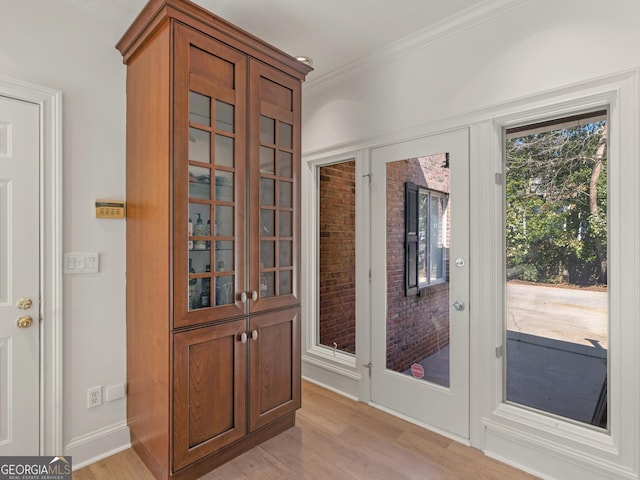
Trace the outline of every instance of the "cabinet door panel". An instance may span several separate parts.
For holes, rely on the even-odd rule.
[[[254,430],[275,420],[283,415],[294,411],[301,406],[300,374],[300,343],[299,308],[295,308],[252,316],[250,320],[249,378],[250,390],[250,430]]]
[[[299,226],[300,190],[300,82],[252,59],[249,63],[250,89],[249,109],[250,133],[250,197],[249,201],[250,221],[250,290],[256,293],[256,299],[250,302],[250,313],[299,305],[299,289],[300,233]]]
[[[227,323],[174,334],[174,471],[241,438],[246,432],[246,344],[241,342],[241,336],[244,331],[245,319]]]
[[[174,217],[174,310],[173,327],[181,327],[245,315],[246,306],[241,300],[241,292],[246,291],[244,259],[246,255],[244,233],[245,229],[246,107],[246,88],[247,60],[246,56],[210,38],[200,35],[185,27],[177,25],[175,32],[174,131]]]

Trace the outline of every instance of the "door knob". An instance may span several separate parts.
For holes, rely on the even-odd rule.
[[[32,307],[33,303],[31,299],[26,297],[21,297],[18,301],[16,305],[18,309],[25,310],[29,309]]]
[[[16,323],[19,329],[20,328],[29,328],[33,323],[32,317],[30,316],[23,316],[19,318],[18,319]]]
[[[246,292],[242,292],[240,295],[240,299],[243,304],[247,302],[247,296]]]
[[[465,309],[465,305],[464,302],[458,301],[457,301],[453,303],[452,308],[455,311],[462,311]]]
[[[258,332],[257,330],[253,330],[251,333],[251,337],[254,341],[258,339]]]

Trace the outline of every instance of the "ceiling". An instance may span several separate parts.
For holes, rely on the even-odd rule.
[[[313,61],[315,70],[307,79],[312,80],[336,71],[373,54],[384,46],[391,44],[413,34],[439,28],[448,23],[456,24],[459,19],[485,15],[488,11],[504,8],[517,0],[325,0],[318,1],[299,0],[195,0],[196,3],[292,55],[310,57]],[[121,25],[124,31],[143,7],[147,0],[66,0],[77,6],[88,9]]]

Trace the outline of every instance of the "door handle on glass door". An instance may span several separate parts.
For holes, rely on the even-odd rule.
[[[452,308],[455,311],[462,311],[465,309],[465,305],[464,302],[458,301],[457,301],[453,303]]]

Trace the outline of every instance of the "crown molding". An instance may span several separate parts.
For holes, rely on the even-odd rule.
[[[373,53],[355,62],[303,83],[303,93],[308,94],[313,94],[323,90],[361,72],[383,64],[461,33],[478,25],[494,19],[533,2],[533,0],[483,0],[476,5],[464,10],[457,14],[420,30],[377,50]]]

